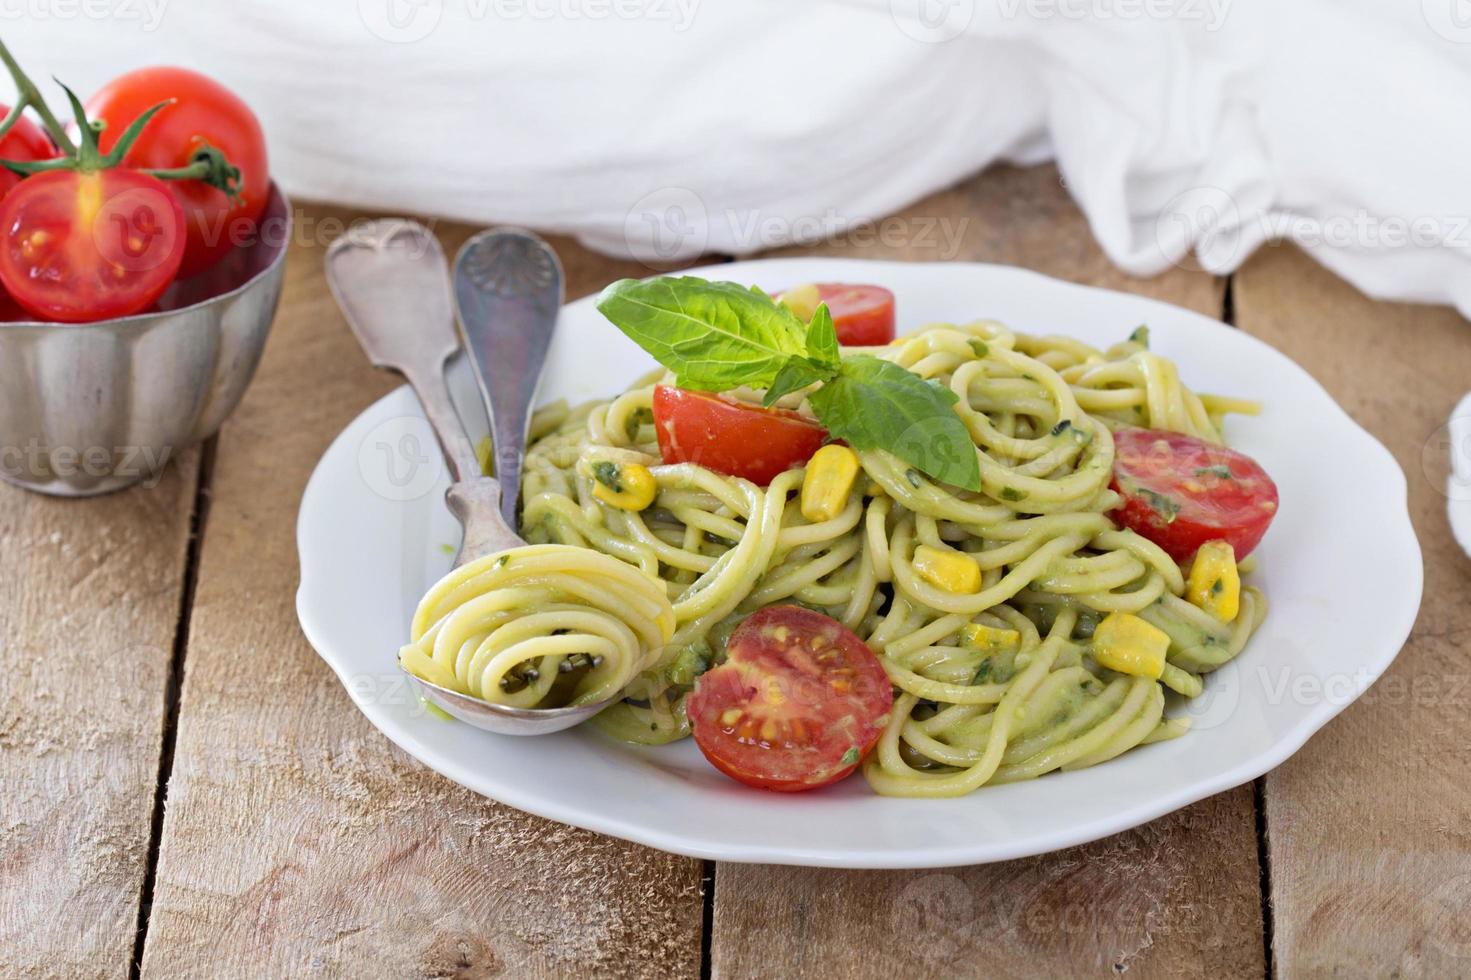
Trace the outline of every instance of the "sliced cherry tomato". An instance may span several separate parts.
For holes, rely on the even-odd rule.
[[[35,320],[35,316],[18,304],[5,289],[0,288],[0,322],[27,322]]]
[[[826,441],[827,431],[815,421],[796,412],[782,409],[766,409],[721,396],[661,385],[655,387],[652,408],[662,459],[667,463],[692,462],[724,474],[740,477],[762,486],[786,470],[802,466]]]
[[[183,213],[175,197],[161,180],[129,169],[110,169],[97,172],[55,171],[27,177],[0,201],[0,281],[19,304],[37,317],[68,322],[87,322],[139,312],[153,303],[177,274],[184,252],[185,234]]]
[[[784,792],[804,791],[833,783],[851,773],[880,737],[892,708],[892,685],[876,656],[855,634],[828,616],[796,606],[774,606],[755,611],[730,636],[725,663],[701,676],[685,705],[695,741],[708,760],[725,774],[748,785]]]
[[[44,132],[27,117],[22,115],[0,141],[0,159],[22,162],[27,162],[50,159],[57,156],[58,152]],[[0,166],[0,198],[7,193],[23,179],[11,170]],[[9,114],[11,108],[0,103],[0,119]]]
[[[1221,539],[1231,544],[1239,561],[1258,545],[1278,509],[1278,494],[1274,483],[1260,465],[1243,453],[1180,433],[1129,428],[1115,432],[1116,455],[1112,488],[1124,497],[1124,505],[1111,513],[1114,520],[1157,544],[1178,561],[1188,560],[1206,541]]]
[[[222,191],[196,180],[169,180],[169,186],[179,200],[187,220],[188,238],[181,276],[188,276],[203,270],[253,234],[267,201],[270,177],[263,133],[256,117],[237,95],[203,74],[179,67],[152,67],[132,71],[113,80],[85,103],[89,117],[109,123],[98,139],[101,152],[108,152],[127,125],[153,105],[171,99],[177,100],[155,115],[125,158],[125,164],[142,169],[171,169],[189,166],[197,150],[207,144],[223,152],[230,164],[240,170],[239,196],[232,200]]]
[[[881,286],[826,283],[817,286],[821,300],[826,303],[833,318],[839,343],[848,346],[878,346],[887,344],[894,339],[896,326],[895,299],[891,291]]]

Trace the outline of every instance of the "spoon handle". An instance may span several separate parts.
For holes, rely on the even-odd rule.
[[[517,527],[519,489],[532,407],[563,299],[563,273],[553,249],[537,236],[521,229],[495,229],[475,235],[460,250],[454,263],[454,297],[466,351],[485,402],[490,425],[496,477],[501,489],[500,511],[508,527]]]
[[[454,328],[451,296],[448,287],[448,264],[435,236],[424,225],[404,219],[386,218],[355,225],[328,248],[325,265],[328,284],[352,331],[372,363],[378,368],[396,371],[404,377],[416,393],[447,460],[453,481],[479,476],[480,470],[475,451],[455,410],[444,375],[445,363],[461,347]]]

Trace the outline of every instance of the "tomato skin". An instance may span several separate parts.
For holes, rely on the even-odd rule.
[[[6,290],[0,287],[0,323],[29,322],[34,320],[35,316],[20,306]]]
[[[0,158],[18,162],[27,162],[50,159],[59,155],[57,150],[42,130],[27,117],[22,116],[0,140]],[[6,168],[0,166],[0,199],[23,180],[21,176]],[[0,104],[0,119],[11,111],[11,107]]]
[[[821,299],[827,306],[833,318],[839,343],[846,346],[879,346],[887,344],[894,339],[896,327],[895,298],[891,290],[875,285],[821,283],[816,285]]]
[[[159,179],[130,170],[112,169],[88,174],[71,171],[48,172],[26,178],[0,202],[0,281],[16,302],[36,317],[66,322],[88,322],[137,313],[152,304],[175,277],[184,254],[185,236],[183,213],[175,197]]]
[[[690,462],[764,486],[783,471],[802,466],[827,440],[827,431],[815,421],[790,410],[761,408],[718,395],[661,385],[655,387],[652,408],[661,455],[665,463]]]
[[[1224,540],[1231,544],[1239,561],[1256,547],[1279,509],[1276,485],[1258,463],[1245,454],[1179,433],[1129,428],[1115,432],[1116,457],[1111,488],[1123,496],[1125,503],[1109,515],[1118,523],[1153,541],[1178,562],[1187,561],[1207,540]]]
[[[85,103],[89,117],[109,123],[99,138],[100,151],[108,153],[120,133],[137,117],[157,103],[172,99],[178,100],[155,115],[125,158],[125,164],[142,169],[172,169],[189,165],[195,152],[205,142],[219,149],[240,172],[239,195],[233,202],[225,193],[198,180],[168,181],[182,208],[188,225],[188,240],[180,275],[187,277],[207,268],[252,234],[266,205],[270,180],[264,136],[257,118],[237,95],[204,74],[178,67],[150,67],[129,72],[111,81]]]
[[[893,705],[892,686],[877,656],[854,634],[829,616],[796,606],[772,606],[754,612],[730,635],[726,662],[701,676],[685,705],[696,743],[715,768],[741,783],[778,792],[799,792],[832,784],[854,771],[882,734]]]

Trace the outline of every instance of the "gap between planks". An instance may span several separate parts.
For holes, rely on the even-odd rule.
[[[158,866],[168,786],[172,772],[177,734],[184,666],[192,607],[195,594],[199,561],[207,516],[209,491],[213,472],[218,434],[203,442],[190,514],[189,535],[177,620],[164,695],[165,701],[162,734],[144,876],[140,887],[133,953],[129,966],[129,979],[136,980],[140,977]]]
[[[1271,897],[1271,873],[1265,793],[1265,776],[1253,780],[1253,802],[1257,848],[1262,925],[1263,929],[1263,961],[1266,980],[1272,980],[1276,973],[1273,946],[1273,911]],[[1235,315],[1234,289],[1235,277],[1234,273],[1226,277],[1222,301],[1222,321],[1234,328],[1238,328]]]
[[[714,936],[715,892],[718,863],[713,860],[703,860],[702,864],[701,885],[702,906],[699,980],[711,980]],[[737,260],[734,256],[719,254],[709,257],[711,265],[732,263]]]
[[[714,933],[715,886],[717,862],[705,859],[702,863],[701,891],[702,895],[702,916],[700,962],[700,980],[712,980],[712,960]]]

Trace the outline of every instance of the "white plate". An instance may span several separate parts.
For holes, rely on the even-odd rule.
[[[1181,739],[1143,747],[1095,768],[981,790],[963,799],[932,801],[881,798],[857,776],[823,791],[784,796],[743,788],[708,766],[692,743],[634,749],[582,730],[532,739],[497,736],[427,714],[399,675],[394,661],[420,594],[449,567],[459,529],[441,501],[447,479],[415,397],[403,387],[370,406],[329,447],[306,489],[297,525],[302,574],[297,606],[304,632],[372,723],[402,748],[440,773],[480,793],[534,814],[698,858],[839,867],[920,868],[998,861],[1054,850],[1119,832],[1252,779],[1282,762],[1387,669],[1409,633],[1422,593],[1422,557],[1407,515],[1405,478],[1388,452],[1349,418],[1305,371],[1260,341],[1195,313],[1138,297],[1069,284],[1012,268],[972,264],[911,264],[794,258],[714,266],[707,275],[775,288],[804,281],[867,281],[885,284],[897,293],[902,332],[933,321],[994,317],[1023,332],[1072,334],[1101,347],[1123,338],[1139,323],[1149,324],[1154,349],[1178,361],[1185,381],[1200,390],[1262,399],[1265,413],[1228,422],[1231,443],[1261,461],[1280,487],[1281,513],[1260,549],[1255,577],[1271,602],[1270,616],[1240,658],[1207,679],[1205,693],[1186,708],[1196,727]],[[646,355],[601,318],[589,297],[564,310],[542,393],[544,400],[614,395],[652,365]],[[473,391],[460,370],[453,376],[462,397]]]

